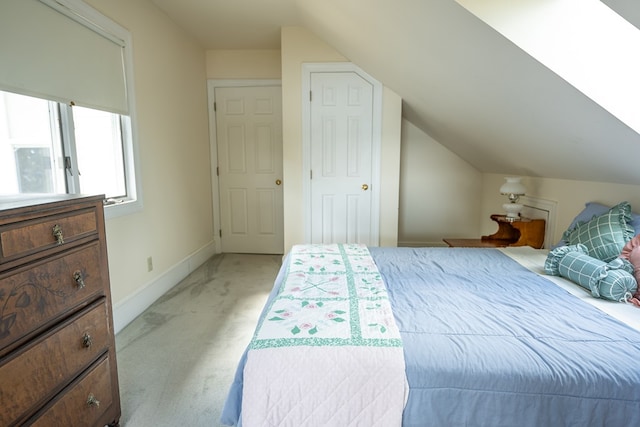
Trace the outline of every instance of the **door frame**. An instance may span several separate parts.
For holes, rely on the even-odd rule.
[[[209,123],[210,156],[211,170],[212,198],[213,225],[214,235],[215,253],[222,253],[220,232],[221,228],[220,213],[221,206],[220,202],[219,179],[217,172],[218,164],[216,114],[214,107],[215,99],[215,89],[222,87],[241,87],[282,86],[282,81],[278,79],[207,79],[207,96]]]
[[[380,222],[380,184],[382,117],[382,84],[353,63],[347,62],[332,62],[328,63],[302,63],[302,157],[302,180],[304,236],[305,242],[311,242],[311,161],[310,157],[311,149],[311,104],[310,100],[311,82],[311,74],[322,72],[352,72],[357,74],[372,85],[373,90],[372,141],[371,221],[370,228],[371,246],[379,246]]]

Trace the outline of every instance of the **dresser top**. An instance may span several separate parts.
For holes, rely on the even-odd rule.
[[[0,195],[0,211],[22,208],[30,206],[38,206],[43,207],[43,205],[64,202],[75,203],[80,201],[99,200],[103,200],[105,195],[89,195],[67,194],[19,194],[17,195]]]

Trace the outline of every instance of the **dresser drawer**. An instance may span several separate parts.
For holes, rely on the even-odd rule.
[[[0,264],[24,256],[58,246],[70,243],[81,238],[97,234],[97,217],[95,208],[89,208],[69,213],[65,213],[17,222],[0,227]]]
[[[103,299],[100,303],[89,308],[78,315],[66,321],[50,333],[13,355],[8,356],[0,367],[0,409],[0,426],[10,425],[29,416],[58,393],[109,348],[110,334],[106,300]]]
[[[41,415],[33,422],[32,427],[70,426],[77,427],[85,427],[96,426],[98,422],[113,405],[112,399],[114,392],[112,388],[110,360],[106,355],[77,381],[72,384],[69,389],[64,391],[62,397],[56,401]]]
[[[102,271],[103,265],[99,262],[101,247],[97,240],[86,245],[78,247],[52,258],[13,270],[11,274],[0,274],[0,355],[7,353],[17,343],[24,339],[30,333],[36,333],[39,328],[84,302],[92,300],[105,293],[108,286],[107,277],[108,272]]]

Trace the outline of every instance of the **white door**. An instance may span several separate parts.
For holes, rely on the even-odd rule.
[[[310,158],[311,175],[310,188],[311,206],[311,243],[352,243],[377,244],[371,241],[372,206],[372,184],[373,110],[373,85],[355,72],[313,72],[310,76],[311,97],[310,132]]]
[[[221,238],[221,252],[282,254],[284,250],[283,227],[282,158],[282,111],[281,88],[276,86],[261,87],[224,87],[215,89],[216,109],[216,131],[218,150]]]

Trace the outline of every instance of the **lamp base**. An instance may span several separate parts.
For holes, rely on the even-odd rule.
[[[507,204],[503,204],[503,208],[506,212],[506,215],[507,219],[511,220],[511,221],[519,219],[519,214],[523,207],[523,205],[522,204],[514,203],[505,203]]]

